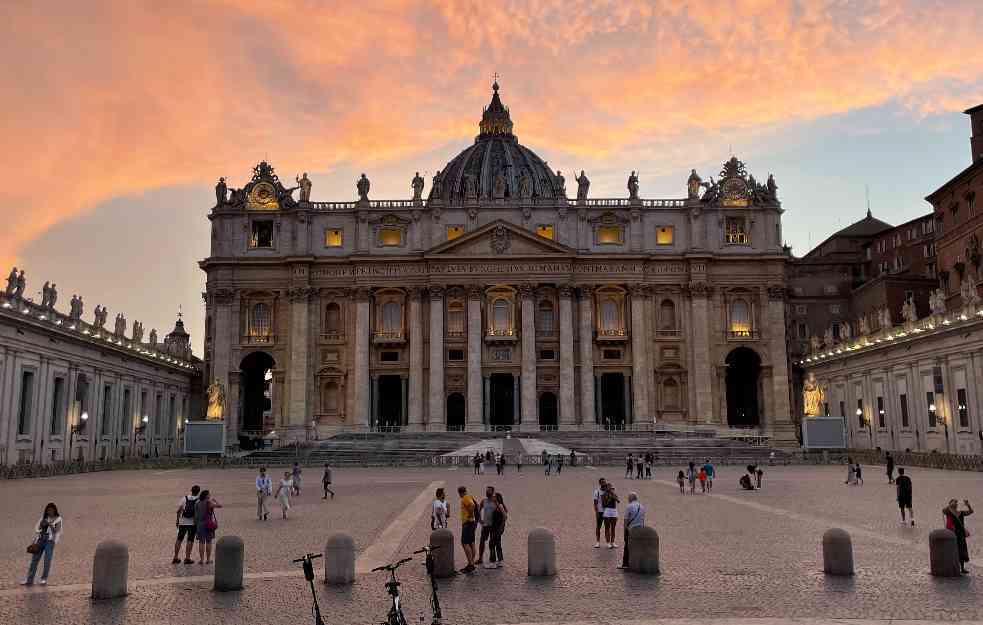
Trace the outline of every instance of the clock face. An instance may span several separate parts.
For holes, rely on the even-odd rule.
[[[277,210],[279,206],[277,199],[276,191],[272,184],[265,182],[260,182],[253,187],[248,196],[248,208],[254,210]]]
[[[744,182],[738,178],[730,178],[722,185],[721,204],[725,206],[748,206],[747,190]]]

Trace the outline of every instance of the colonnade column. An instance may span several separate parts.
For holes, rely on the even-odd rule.
[[[689,286],[693,348],[692,347],[693,358],[690,369],[692,373],[690,382],[695,398],[696,418],[703,423],[711,423],[713,419],[713,398],[709,341],[708,312],[711,289],[706,282],[691,282]],[[725,415],[721,413],[721,419],[726,419]]]
[[[770,336],[769,355],[772,362],[772,381],[773,385],[772,416],[773,420],[772,437],[780,442],[791,443],[796,442],[796,437],[790,411],[788,365],[787,367],[785,308],[785,288],[781,285],[768,286],[768,299],[767,330]],[[876,410],[876,398],[874,400],[874,410]],[[886,382],[890,376],[886,375]]]
[[[576,405],[574,375],[573,334],[572,302],[573,290],[570,285],[561,285],[558,290],[559,294],[560,363],[560,406],[559,423],[562,428],[576,425]]]
[[[482,289],[474,284],[467,289],[467,421],[466,430],[483,430],[482,406],[483,402],[483,386],[481,366],[482,358],[481,331],[482,331],[481,304]]]
[[[645,303],[648,293],[647,288],[643,285],[636,285],[631,288],[630,294],[631,300],[631,328],[633,380],[632,389],[632,423],[643,420],[647,422],[651,417],[648,408],[648,381],[649,375],[647,371],[648,349],[651,344],[646,333],[645,314]]]
[[[595,385],[593,361],[593,286],[584,286],[579,288],[580,306],[579,322],[580,352],[580,384],[581,388],[580,401],[580,422],[583,426],[597,423],[597,412],[595,404]]]
[[[355,364],[353,380],[355,401],[352,419],[352,423],[369,427],[371,406],[369,368],[370,299],[371,295],[370,289],[362,287],[355,290],[356,309],[355,320],[355,352],[354,356]]]
[[[519,288],[521,305],[521,416],[523,425],[530,429],[538,429],[538,420],[536,390],[537,386],[536,371],[536,340],[534,316],[534,287],[530,284],[522,284]]]
[[[422,429],[423,423],[422,380],[423,362],[423,335],[421,319],[421,303],[422,289],[414,287],[410,291],[409,314],[409,370],[407,418],[407,425],[412,430]]]
[[[437,285],[429,286],[430,304],[430,325],[429,398],[428,424],[432,427],[446,424],[445,410],[444,371],[444,331],[443,327],[444,315],[444,287]]]
[[[287,422],[291,428],[304,428],[307,423],[307,384],[309,376],[309,352],[308,347],[309,339],[309,304],[312,291],[309,287],[295,287],[288,290],[290,305],[290,338],[289,407],[287,413]],[[231,430],[235,428],[236,416],[226,415]],[[231,390],[231,379],[229,386]]]

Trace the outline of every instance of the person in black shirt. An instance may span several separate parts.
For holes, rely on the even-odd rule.
[[[886,458],[886,470],[889,482],[889,484],[894,483],[894,479],[895,463],[894,459],[891,453],[887,451]]]
[[[907,525],[905,509],[908,510],[911,526],[914,527],[915,523],[912,506],[912,483],[909,477],[905,475],[903,468],[898,468],[898,476],[895,481],[897,492],[897,499],[900,510],[901,518],[901,525]]]

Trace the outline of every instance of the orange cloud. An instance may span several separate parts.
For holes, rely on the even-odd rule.
[[[218,175],[230,174],[236,185],[254,162],[268,156],[283,172],[326,171],[346,162],[377,170],[449,142],[467,143],[473,135],[493,70],[503,72],[503,92],[524,143],[561,154],[576,166],[621,167],[627,157],[654,170],[688,168],[687,155],[703,151],[699,142],[716,133],[745,133],[895,101],[918,116],[956,109],[983,100],[983,61],[978,42],[983,5],[976,1],[929,3],[912,0],[869,2],[766,0],[643,2],[586,0],[521,2],[367,0],[357,3],[216,0],[181,4],[155,3],[16,3],[7,7],[8,34],[0,40],[0,51],[10,62],[0,80],[5,146],[0,162],[8,180],[0,192],[6,224],[0,235],[0,263],[11,264],[22,246],[53,225],[107,200],[167,185],[211,183]],[[353,189],[318,189],[315,194],[326,199],[350,198]]]

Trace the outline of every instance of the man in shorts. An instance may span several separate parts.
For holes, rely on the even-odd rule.
[[[603,511],[602,496],[606,483],[606,479],[602,477],[598,481],[598,488],[594,490],[593,495],[592,510],[593,508],[596,523],[595,532],[596,542],[593,548],[600,549],[600,535],[603,524]]]
[[[482,564],[486,543],[492,536],[493,514],[496,507],[495,495],[495,490],[493,486],[486,486],[486,498],[482,500],[480,508],[480,516],[477,520],[481,528],[477,559],[473,562],[476,566]]]
[[[707,491],[712,493],[712,488],[715,475],[715,467],[708,457],[703,467],[706,475]]]
[[[461,485],[458,489],[460,510],[459,512],[462,525],[461,540],[462,547],[467,561],[467,565],[460,572],[470,574],[476,570],[475,563],[475,537],[477,522],[477,512],[478,506],[476,501],[467,492],[467,488]]]
[[[200,491],[199,485],[195,485],[191,488],[190,495],[186,495],[180,500],[176,513],[177,539],[174,548],[172,564],[177,564],[181,562],[178,554],[183,540],[186,544],[184,564],[192,564],[194,560],[190,558],[196,534],[195,509]]]
[[[909,510],[910,526],[915,527],[915,520],[913,515],[912,502],[912,483],[909,477],[906,476],[903,468],[898,468],[898,477],[894,480],[897,491],[897,499],[900,510],[901,518],[901,525],[907,525],[905,509]]]

